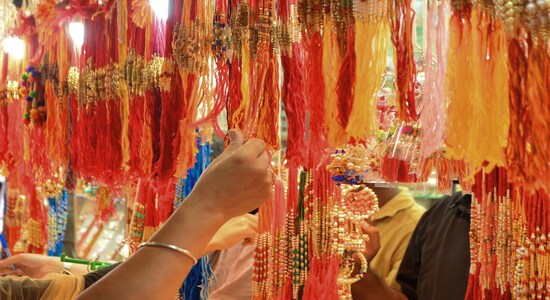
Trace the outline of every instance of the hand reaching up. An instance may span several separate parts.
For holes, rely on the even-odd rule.
[[[250,139],[244,142],[242,134],[238,131],[232,129],[229,133],[231,140],[229,147],[217,158],[210,165],[201,176],[191,194],[192,198],[196,198],[209,212],[221,214],[228,219],[247,213],[258,207],[272,195],[272,173],[267,169],[270,165],[269,158],[265,150],[265,143],[258,139]]]

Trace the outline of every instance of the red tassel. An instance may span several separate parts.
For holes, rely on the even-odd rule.
[[[296,44],[292,46],[292,56],[282,54],[281,58],[284,75],[284,80],[282,90],[282,98],[285,108],[288,125],[288,130],[286,152],[287,167],[297,167],[307,160],[306,143],[305,139],[306,125],[306,102],[304,92],[305,88],[303,74],[304,67],[303,56],[301,52],[301,45]]]
[[[7,105],[0,105],[0,140],[4,142],[0,142],[0,162],[2,162],[6,161],[8,149],[8,145],[10,142],[8,138],[8,131],[9,117],[8,112]]]
[[[338,107],[339,111],[338,116],[338,121],[343,128],[346,128],[349,120],[349,117],[353,108],[354,90],[356,75],[356,68],[355,39],[355,32],[351,26],[347,28],[347,50],[341,65],[336,89],[338,97]]]
[[[229,89],[226,108],[227,110],[227,119],[229,128],[234,128],[243,129],[242,117],[239,121],[236,121],[237,117],[236,114],[237,110],[240,106],[243,98],[241,87],[242,75],[242,69],[241,62],[238,58],[234,57],[232,60],[229,75]]]
[[[27,127],[29,139],[30,161],[25,167],[27,172],[31,172],[34,176],[33,178],[36,182],[33,184],[40,184],[44,182],[48,179],[54,179],[50,177],[55,173],[52,169],[52,164],[51,160],[47,157],[45,149],[46,147],[46,141],[44,128],[35,126],[36,127]]]
[[[107,158],[110,154],[110,150],[107,146],[109,135],[107,119],[107,105],[106,101],[99,101],[96,106],[94,111],[89,111],[92,116],[92,122],[91,126],[87,128],[88,132],[88,139],[87,141],[91,147],[95,157],[90,157],[91,160],[88,163],[91,168],[89,170],[89,176],[96,176],[103,181],[106,169]]]
[[[175,193],[176,180],[172,178],[166,187],[160,189],[158,195],[158,202],[157,217],[154,226],[158,227],[166,221],[170,216],[173,212],[173,201]]]
[[[411,6],[412,0],[399,0],[395,2],[395,7],[390,12],[391,39],[395,48],[397,59],[396,66],[396,80],[399,109],[399,116],[401,120],[408,123],[416,121],[419,116],[416,110],[415,95],[415,89],[417,84],[416,75],[416,66],[414,58],[413,37],[412,29],[414,28],[413,23],[415,14]]]
[[[102,222],[106,222],[112,218],[115,215],[116,211],[113,201],[111,189],[105,186],[101,186],[98,190],[96,198],[96,214]]]
[[[289,168],[288,171],[288,181],[287,204],[287,208],[288,212],[292,211],[296,212],[297,211],[298,199],[298,169],[296,168]]]
[[[229,97],[229,75],[230,67],[228,61],[217,57],[216,64],[216,68],[214,72],[215,80],[216,84],[214,92],[213,103],[211,108],[207,115],[201,119],[194,122],[193,127],[197,128],[200,124],[207,123],[217,124],[219,122],[217,120],[219,115],[223,110]],[[207,101],[211,101],[211,99],[203,99]]]
[[[129,119],[128,132],[130,151],[129,174],[136,177],[140,177],[145,175],[142,165],[141,158],[141,145],[143,137],[144,125],[144,120],[145,96],[136,96],[131,101]]]
[[[305,77],[306,87],[306,97],[309,101],[308,107],[311,115],[308,127],[309,158],[307,164],[308,167],[313,167],[320,159],[320,157],[328,145],[326,138],[326,129],[324,125],[325,109],[324,98],[325,100],[325,87],[322,68],[323,49],[323,45],[321,33],[317,31],[312,33],[306,38],[304,43],[306,59],[305,66],[306,73]]]
[[[259,110],[258,121],[255,125],[258,137],[266,142],[267,145],[273,150],[279,149],[278,129],[279,111],[279,88],[278,77],[279,79],[277,58],[271,52],[265,75],[265,84],[263,90],[263,96],[258,106],[263,108]],[[269,124],[269,126],[265,126],[265,124]]]
[[[318,258],[313,256],[310,262],[310,270],[307,282],[306,283],[302,299],[306,300],[325,299],[339,299],[337,281],[340,263],[339,259],[335,256]]]
[[[162,106],[162,110],[160,118],[160,155],[156,165],[156,174],[162,183],[166,183],[169,178],[172,177],[175,171],[175,163],[177,155],[175,152],[177,148],[174,148],[174,138],[178,135],[178,131],[183,101],[172,92],[161,92]],[[164,187],[164,184],[159,185]]]
[[[121,143],[122,137],[121,135],[122,131],[121,108],[119,99],[115,99],[111,100],[105,101],[108,112],[108,127],[109,129],[106,143],[107,148],[106,167],[109,176],[106,180],[106,183],[115,185],[121,185],[125,181],[122,175],[122,147]]]

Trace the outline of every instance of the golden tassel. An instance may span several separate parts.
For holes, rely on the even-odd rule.
[[[352,110],[346,130],[350,137],[361,140],[365,140],[372,136],[375,129],[376,119],[376,107],[378,94],[386,66],[386,58],[388,51],[389,39],[389,27],[387,21],[376,22],[363,22],[358,20],[356,23],[356,34],[355,51],[357,59],[357,66],[353,110]]]
[[[341,59],[338,48],[338,44],[332,30],[333,26],[331,17],[326,16],[323,35],[323,75],[325,82],[325,88],[326,92],[325,101],[325,125],[328,131],[327,134],[328,140],[331,146],[338,147],[346,143],[348,138],[345,129],[339,124],[338,119],[337,94],[336,91],[337,77],[339,73],[339,69],[341,64]]]
[[[122,123],[121,134],[121,142],[122,164],[124,169],[126,169],[130,158],[130,151],[128,131],[129,123],[129,116],[130,112],[129,103],[128,87],[123,77],[121,77],[117,96],[121,102],[121,119]],[[127,0],[117,0],[117,4],[118,12],[117,16],[118,28],[118,48],[119,66],[124,66],[127,58],[127,17],[128,11],[127,4]]]

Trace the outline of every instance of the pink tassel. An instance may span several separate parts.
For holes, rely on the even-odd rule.
[[[427,157],[437,151],[443,145],[445,126],[445,117],[444,84],[446,69],[446,58],[448,34],[446,15],[448,15],[450,5],[446,2],[433,2],[429,7],[428,12],[427,41],[428,45],[426,53],[425,66],[424,105],[420,118],[424,128],[424,134],[420,150],[423,157]],[[436,14],[437,9],[437,24],[435,24]],[[435,57],[436,64],[431,63]],[[433,52],[435,46],[435,56]]]

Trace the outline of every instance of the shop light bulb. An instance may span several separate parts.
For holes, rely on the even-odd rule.
[[[17,37],[11,37],[11,36],[5,38],[2,44],[4,51],[8,53],[12,58],[19,60],[23,58],[25,54],[25,50],[26,46],[25,42],[21,39]]]
[[[169,4],[168,0],[150,0],[150,4],[156,16],[157,16],[163,20],[166,20],[168,17],[168,12]]]
[[[73,41],[77,47],[82,47],[84,40],[84,24],[81,22],[71,22],[69,25],[69,34]]]

